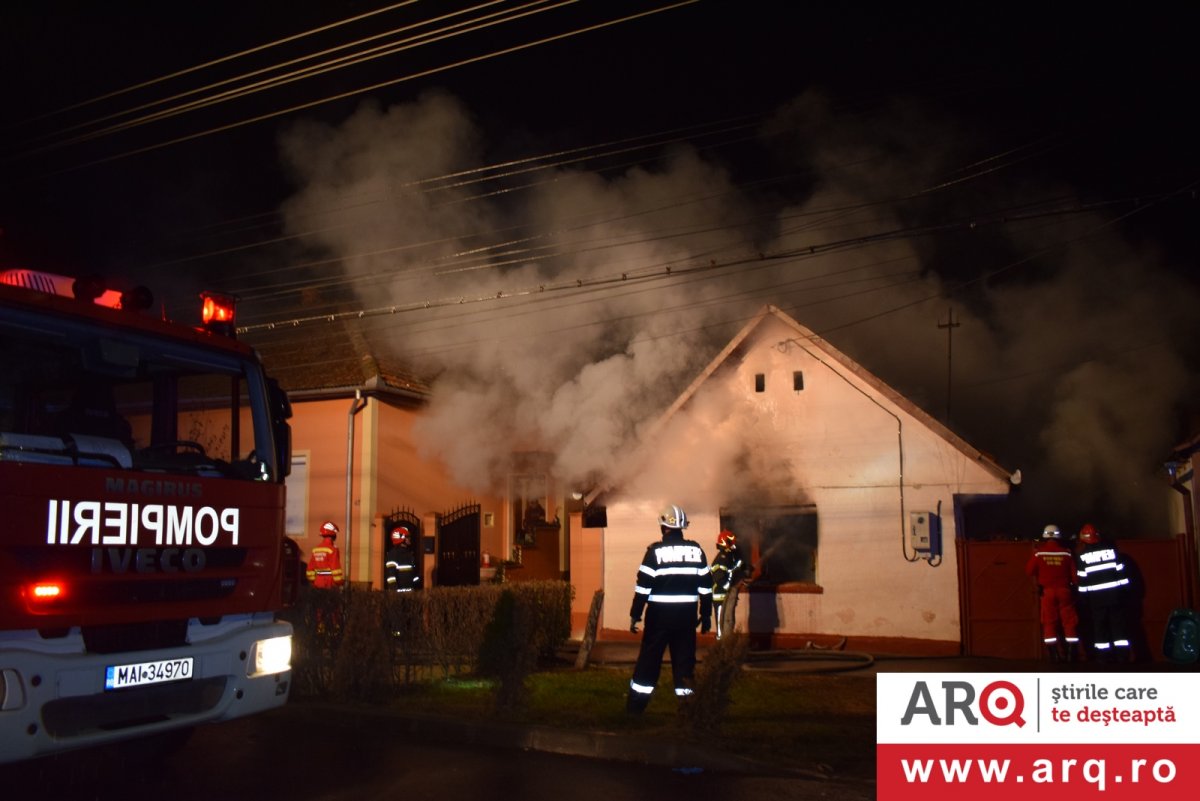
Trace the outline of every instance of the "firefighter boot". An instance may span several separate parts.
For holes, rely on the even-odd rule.
[[[627,697],[626,712],[632,715],[641,715],[648,705],[651,695],[630,690]]]
[[[1058,644],[1057,642],[1049,642],[1045,644],[1047,661],[1055,663],[1061,661],[1061,656]]]

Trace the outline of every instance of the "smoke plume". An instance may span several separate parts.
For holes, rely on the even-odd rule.
[[[1021,492],[1032,516],[1054,515],[1059,525],[1101,514],[1159,532],[1167,500],[1154,469],[1175,442],[1179,404],[1191,389],[1189,368],[1176,350],[1197,297],[1163,255],[1123,240],[1120,222],[1049,202],[1071,196],[1071,188],[1018,171],[973,169],[988,153],[983,138],[931,113],[895,106],[871,116],[840,116],[816,93],[799,98],[760,128],[760,147],[776,165],[767,181],[738,181],[738,165],[686,145],[667,146],[634,165],[592,170],[569,163],[534,170],[490,165],[487,133],[457,99],[437,93],[388,109],[366,104],[339,126],[307,122],[286,132],[281,150],[298,188],[286,207],[289,230],[338,263],[360,309],[404,306],[405,312],[363,322],[366,336],[434,381],[431,402],[416,431],[424,454],[441,459],[470,489],[491,489],[516,449],[551,453],[558,478],[582,487],[614,473],[654,421],[746,320],[769,302],[820,334],[1006,466],[1027,476]],[[705,416],[713,438],[704,465],[693,465],[686,488],[661,475],[650,492],[676,499],[730,492],[729,476],[769,467],[776,455],[748,455],[715,399],[688,412]]]

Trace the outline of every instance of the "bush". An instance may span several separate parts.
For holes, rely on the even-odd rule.
[[[424,624],[424,594],[420,592],[396,593],[384,593],[383,615],[385,631],[391,632],[389,659],[397,684],[406,687],[414,683],[419,675],[418,665],[425,661],[428,650],[425,643]]]
[[[538,581],[500,585],[436,588],[409,593],[304,589],[296,605],[280,615],[294,626],[293,684],[298,695],[340,696],[371,701],[387,690],[408,686],[436,671],[448,680],[453,674],[478,671],[488,624],[495,619],[502,593],[507,593],[524,618],[507,623],[524,631],[522,646],[531,650],[535,662],[553,657],[559,647],[570,635],[570,605],[574,590],[562,581]]]
[[[724,636],[708,651],[703,662],[697,666],[694,683],[694,693],[681,701],[679,712],[681,725],[696,735],[708,735],[718,732],[731,702],[733,687],[741,673],[748,649],[749,641],[743,634],[736,632]]]
[[[571,606],[575,590],[568,582],[544,580],[510,584],[506,587],[529,609],[531,628],[530,637],[535,647],[537,659],[543,663],[556,657],[558,648],[569,639],[571,631]]]
[[[393,687],[393,674],[391,658],[391,632],[383,625],[384,619],[381,593],[356,591],[350,594],[346,610],[344,634],[334,662],[333,673],[333,695],[345,700],[371,702],[382,700]]]
[[[477,665],[484,629],[491,617],[501,591],[498,586],[484,586],[436,588],[422,591],[423,601],[423,634],[431,663],[442,668],[443,678],[449,678],[453,673],[474,670]]]
[[[343,592],[334,590],[319,590],[305,585],[295,605],[279,615],[293,625],[293,685],[299,695],[328,695],[333,685],[333,670],[343,634],[343,626],[345,597]]]
[[[481,675],[497,679],[494,700],[496,708],[501,711],[511,711],[521,706],[527,695],[526,681],[536,666],[538,658],[538,644],[533,636],[534,614],[530,596],[519,599],[513,591],[505,590],[500,596],[491,619],[485,630],[479,658],[479,671]]]

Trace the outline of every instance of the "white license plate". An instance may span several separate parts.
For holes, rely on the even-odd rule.
[[[111,666],[106,667],[105,690],[111,690],[167,682],[190,679],[193,671],[193,657],[180,658]]]

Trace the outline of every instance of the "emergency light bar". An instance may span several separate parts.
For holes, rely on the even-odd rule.
[[[16,286],[62,297],[70,297],[110,308],[134,311],[143,311],[150,308],[153,302],[153,295],[145,286],[139,286],[124,292],[107,288],[102,278],[95,276],[76,278],[35,270],[12,269],[0,272],[0,283]]]
[[[150,308],[154,300],[151,291],[142,285],[123,292],[108,288],[100,276],[90,276],[75,278],[42,271],[23,269],[0,270],[0,284],[5,284],[63,297],[71,297],[105,307],[127,311],[143,311]],[[233,338],[235,333],[236,298],[231,295],[205,291],[200,296],[202,300],[201,317],[203,330]]]

